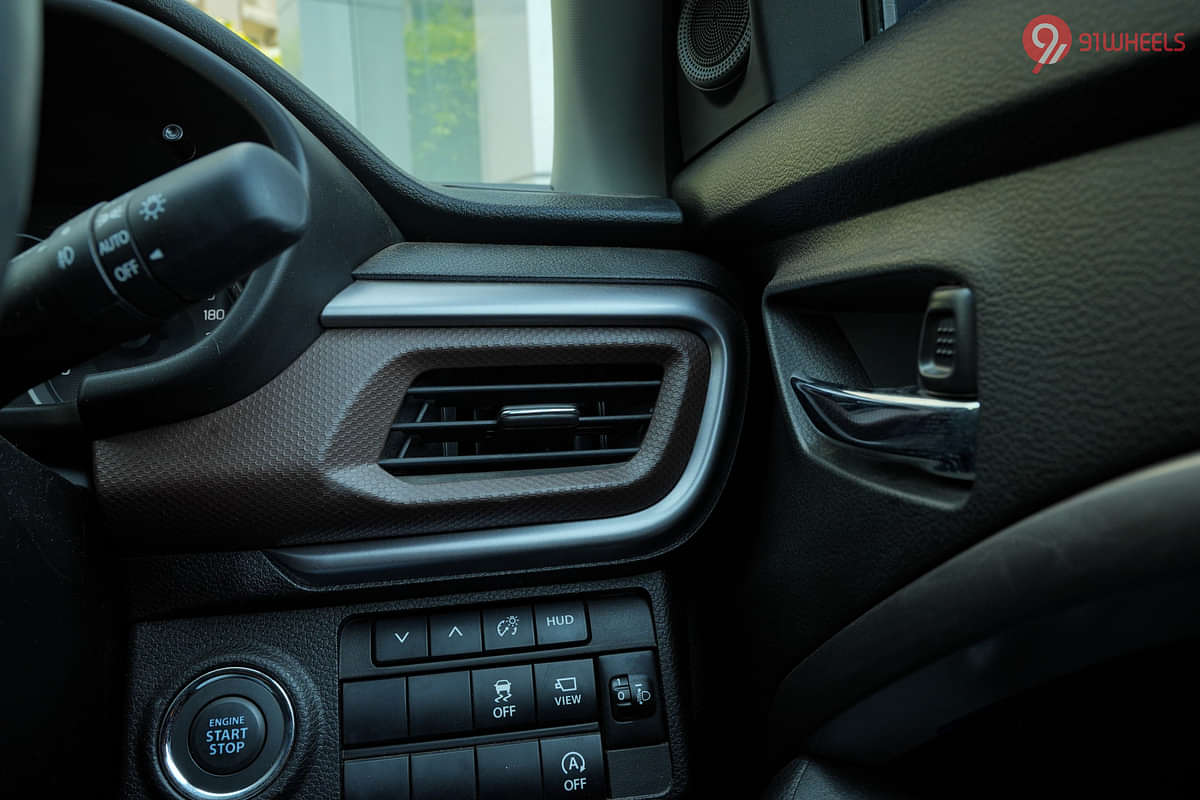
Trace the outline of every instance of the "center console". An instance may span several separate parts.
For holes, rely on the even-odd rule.
[[[142,622],[135,626],[132,707],[146,710],[131,722],[132,736],[155,745],[134,750],[124,767],[131,797],[242,798],[254,796],[323,797],[359,800],[546,798],[639,798],[679,796],[686,784],[679,683],[665,577],[655,573],[624,579],[321,608]]]

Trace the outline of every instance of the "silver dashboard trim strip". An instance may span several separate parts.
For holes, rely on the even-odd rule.
[[[740,425],[740,363],[742,323],[734,308],[715,294],[692,286],[582,283],[512,283],[441,281],[361,280],[348,286],[327,305],[320,320],[327,327],[644,326],[683,328],[703,337],[710,350],[710,369],[704,408],[691,455],[675,487],[654,505],[634,513],[607,518],[335,544],[288,547],[268,551],[269,558],[300,582],[317,587],[396,580],[586,565],[650,556],[669,547],[700,524],[723,484]]]

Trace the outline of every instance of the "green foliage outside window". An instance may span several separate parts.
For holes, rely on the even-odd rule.
[[[406,31],[404,43],[407,66],[411,142],[414,173],[434,182],[480,180],[480,141],[478,111],[478,88],[473,4],[471,0],[413,0],[411,22]]]

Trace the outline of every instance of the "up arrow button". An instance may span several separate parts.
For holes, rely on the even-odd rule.
[[[430,644],[431,656],[436,657],[476,654],[482,652],[482,639],[480,615],[478,611],[457,611],[431,615],[430,620]]]

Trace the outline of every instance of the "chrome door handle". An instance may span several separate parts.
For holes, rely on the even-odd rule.
[[[976,434],[980,407],[978,400],[956,400],[931,397],[919,394],[915,388],[880,391],[854,390],[805,377],[793,376],[791,380],[794,390],[812,421],[823,434],[840,443],[863,449],[885,459],[909,463],[945,477],[966,480],[974,479]]]

